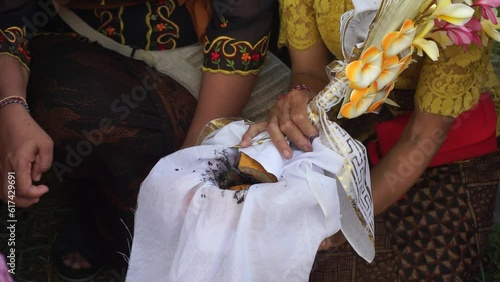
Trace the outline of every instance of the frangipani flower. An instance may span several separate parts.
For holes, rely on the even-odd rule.
[[[377,89],[377,82],[373,82],[370,87],[362,89],[354,89],[350,96],[350,101],[343,105],[340,110],[340,115],[349,118],[354,118],[359,116],[366,112],[373,102],[378,92]]]
[[[494,40],[500,42],[500,32],[498,31],[500,28],[500,18],[497,18],[497,22],[496,26],[491,20],[489,20],[482,18],[481,21],[482,30],[490,37]]]
[[[452,45],[462,46],[465,52],[470,44],[486,44],[488,36],[500,42],[500,20],[497,16],[497,9],[500,5],[500,0],[436,0],[435,4],[425,10],[425,14],[413,18],[409,18],[404,22],[399,31],[389,32],[398,27],[392,26],[382,33],[376,35],[383,41],[368,41],[370,47],[363,52],[360,59],[347,65],[345,70],[351,92],[346,94],[344,104],[340,110],[339,116],[354,118],[364,113],[376,112],[384,102],[398,106],[387,97],[394,87],[395,81],[400,74],[412,61],[412,55],[415,48],[419,56],[423,56],[424,52],[430,59],[437,61],[439,54],[438,42],[443,48]],[[478,7],[481,11],[481,17],[474,15],[475,11],[474,7]]]
[[[477,18],[473,17],[469,22],[462,26],[459,26],[443,21],[436,20],[435,23],[436,31],[445,31],[448,37],[454,45],[463,46],[465,52],[469,44],[474,43],[481,46],[482,42],[478,33],[482,28],[481,24]]]
[[[411,60],[411,56],[408,56],[403,59],[399,60],[398,56],[396,55],[385,60],[384,59],[383,68],[381,73],[376,82],[377,84],[377,91],[381,90],[394,81],[399,74],[404,70]]]
[[[386,101],[387,97],[393,89],[394,87],[394,83],[393,83],[381,91],[377,92],[375,96],[374,100],[371,106],[368,108],[367,113],[370,113],[375,111]]]
[[[440,30],[438,30],[433,32],[427,37],[430,39],[431,39],[437,43],[443,48],[453,45],[453,43],[448,36],[446,31]]]
[[[402,27],[401,27],[400,31],[396,32],[391,32],[385,36],[382,42],[382,48],[384,51],[384,57],[392,57],[399,54],[404,50],[411,46],[411,45],[416,33],[416,29],[412,20],[406,20]]]
[[[376,46],[373,46],[364,51],[360,59],[352,62],[347,66],[346,71],[346,76],[350,82],[349,87],[353,89],[363,89],[369,87],[379,76],[382,71],[383,59],[383,53],[379,51]]]
[[[431,16],[432,20],[436,18],[456,25],[463,25],[468,22],[474,13],[474,9],[467,5],[458,3],[454,3],[450,0],[438,0],[434,11]]]
[[[500,0],[479,0],[470,6],[474,7],[477,6],[481,8],[482,17],[491,21],[494,25],[498,24],[498,21],[496,17],[496,12],[495,8],[500,6]]]
[[[434,26],[434,21],[431,20],[423,24],[423,26],[419,27],[413,41],[413,45],[417,48],[417,55],[422,56],[424,51],[434,62],[438,59],[439,55],[439,50],[437,44],[433,41],[425,39]]]

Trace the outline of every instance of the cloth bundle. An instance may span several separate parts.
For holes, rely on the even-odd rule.
[[[307,281],[320,242],[340,230],[359,255],[371,263],[374,257],[374,235],[373,206],[368,161],[365,147],[328,118],[327,111],[343,100],[348,83],[345,78],[336,78],[333,74],[331,83],[308,105],[308,116],[319,131],[319,137],[314,140],[312,152],[305,153],[295,149],[291,160],[283,159],[265,132],[254,138],[252,146],[244,149],[237,149],[239,143],[248,126],[244,121],[227,122],[219,120],[213,121],[207,126],[202,134],[203,145],[182,150],[160,160],[143,183],[139,195],[132,249],[126,281]],[[240,150],[259,162],[266,170],[277,177],[278,182],[254,184],[246,190],[236,191],[219,189],[219,180],[229,168],[234,167],[239,150]],[[346,15],[343,42],[353,44],[367,33],[371,11],[377,11],[380,0],[355,1],[356,11]],[[353,40],[347,40],[350,36],[348,19],[352,17],[359,26],[364,25],[364,32],[355,34]],[[338,69],[334,66],[330,70],[332,74]]]
[[[291,160],[282,159],[278,151],[270,141],[242,150],[261,164],[280,180],[276,183],[255,184],[247,190],[235,191],[219,189],[216,179],[230,166],[234,165],[233,161],[239,149],[229,147],[238,143],[248,126],[240,120],[224,127],[202,145],[182,150],[160,160],[141,186],[136,215],[134,238],[127,277],[128,281],[307,281],[319,244],[323,239],[336,233],[340,228],[340,207],[338,195],[338,181],[335,176],[341,168],[343,161],[340,155],[322,145],[318,137],[313,143],[313,152],[305,153],[296,150]]]

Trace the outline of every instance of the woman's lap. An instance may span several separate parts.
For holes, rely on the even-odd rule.
[[[467,161],[428,169],[406,196],[395,204],[386,212],[376,218],[376,236],[375,240],[376,254],[374,262],[369,264],[364,261],[347,244],[325,252],[318,253],[311,275],[311,281],[455,281],[465,280],[470,276],[485,245],[492,224],[495,201],[500,175],[500,151],[492,154]]]
[[[129,210],[135,208],[139,185],[160,158],[178,149],[182,143],[197,102],[187,90],[172,79],[148,67],[144,63],[127,58],[93,44],[63,35],[35,37],[31,42],[32,60],[28,97],[34,118],[53,139],[55,144],[53,170],[58,179],[74,188],[79,204],[88,210],[106,230],[110,240],[127,233],[123,226],[118,234],[114,234],[121,224],[120,219],[124,219],[131,228],[133,215]]]

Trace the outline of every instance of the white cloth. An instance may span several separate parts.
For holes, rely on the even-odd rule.
[[[292,160],[284,160],[271,142],[264,143],[245,151],[252,157],[258,160],[265,167],[270,165],[275,173],[278,166],[281,173],[277,175],[279,182],[253,185],[246,191],[221,190],[213,183],[214,176],[233,160],[238,150],[229,146],[249,127],[242,122],[234,122],[222,129],[210,142],[223,142],[218,145],[204,145],[181,150],[160,160],[143,183],[139,195],[132,249],[126,281],[178,281],[307,281],[320,242],[340,229],[340,206],[337,189],[337,179],[332,176],[339,172],[343,160],[338,154],[322,145],[318,137],[313,143],[313,152],[305,153],[295,151]]]
[[[356,10],[356,11],[361,12],[372,10],[378,10],[382,1],[383,0],[352,0],[353,3]]]

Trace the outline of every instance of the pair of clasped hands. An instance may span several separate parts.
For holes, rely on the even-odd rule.
[[[270,135],[272,141],[284,158],[290,159],[293,153],[292,149],[285,138],[286,137],[298,148],[305,152],[312,152],[312,142],[318,135],[318,130],[309,120],[307,114],[307,105],[316,95],[314,92],[305,90],[293,90],[281,96],[274,107],[270,111],[266,121],[252,124],[242,138],[240,145],[242,147],[249,147],[252,139],[260,133],[267,130]],[[347,241],[340,231],[330,237],[325,239],[319,246],[318,251],[326,250],[342,244]]]

